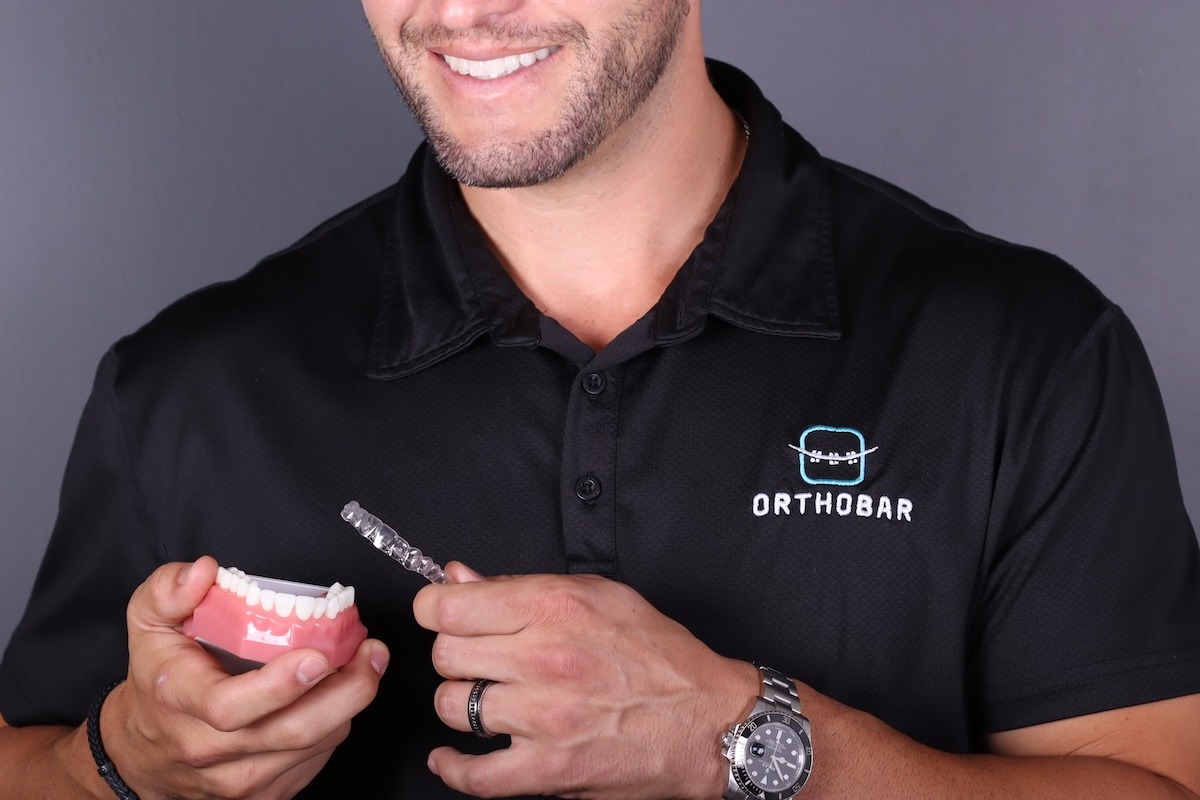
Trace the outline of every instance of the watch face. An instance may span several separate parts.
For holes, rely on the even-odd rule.
[[[811,739],[801,719],[781,712],[768,712],[754,716],[739,732],[744,741],[739,743],[734,771],[735,779],[740,786],[751,795],[766,800],[788,800],[802,788],[811,770]]]

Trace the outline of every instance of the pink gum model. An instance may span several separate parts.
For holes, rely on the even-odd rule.
[[[293,649],[313,648],[325,654],[332,669],[347,663],[367,634],[354,603],[354,589],[336,584],[328,587],[249,575],[237,569],[220,567],[215,583],[195,611],[183,624],[183,632],[205,646],[229,673],[241,673],[257,667]]]

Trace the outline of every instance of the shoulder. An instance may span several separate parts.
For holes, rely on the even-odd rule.
[[[389,187],[338,213],[286,248],[268,256],[239,278],[198,289],[173,303],[135,332],[115,343],[109,358],[118,387],[144,382],[162,385],[177,381],[187,385],[197,376],[297,357],[345,357],[364,345],[378,298],[383,262],[388,256],[388,232],[396,187]]]
[[[1069,353],[1097,325],[1118,311],[1112,302],[1074,266],[1045,251],[977,231],[957,217],[884,180],[844,164],[826,159],[838,266],[844,294],[851,303],[866,303],[874,314],[887,309],[915,324],[941,325],[978,344],[994,341],[1037,343],[1051,341]]]

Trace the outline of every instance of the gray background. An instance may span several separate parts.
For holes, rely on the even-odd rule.
[[[378,59],[357,3],[326,0],[239,0],[220,3],[40,0],[0,4],[0,511],[0,648],[7,641],[24,604],[52,524],[62,469],[96,363],[108,345],[186,291],[242,273],[262,256],[291,242],[330,214],[395,180],[419,137]],[[988,232],[1048,249],[1071,261],[1125,308],[1143,336],[1158,374],[1171,422],[1183,485],[1193,519],[1200,513],[1200,319],[1200,276],[1195,267],[1200,229],[1200,4],[1192,0],[803,0],[707,0],[709,52],[746,68],[797,127],[826,154],[879,174]]]

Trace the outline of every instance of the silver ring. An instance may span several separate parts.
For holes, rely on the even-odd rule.
[[[484,726],[481,716],[481,710],[483,697],[486,689],[495,682],[488,679],[479,679],[474,684],[470,693],[467,705],[467,716],[470,727],[476,736],[483,738],[490,738],[495,735]]]

